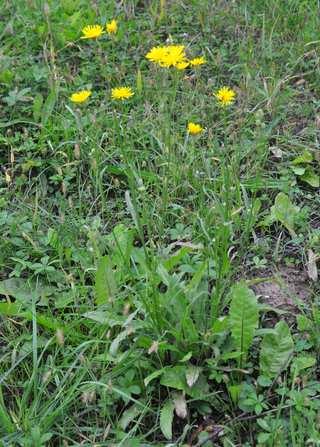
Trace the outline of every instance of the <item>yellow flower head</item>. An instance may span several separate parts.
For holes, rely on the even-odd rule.
[[[104,32],[103,29],[103,27],[99,25],[87,25],[89,26],[85,26],[82,30],[83,36],[82,35],[81,39],[92,39],[100,37]]]
[[[77,103],[82,103],[86,101],[90,96],[92,93],[91,91],[87,90],[81,90],[83,91],[76,92],[72,94],[70,98],[72,102]]]
[[[204,130],[202,126],[200,124],[192,123],[194,122],[189,122],[187,127],[188,133],[192,135],[196,135],[200,133]]]
[[[166,47],[157,46],[159,47],[154,47],[147,53],[145,57],[152,62],[157,63],[158,63],[162,60],[166,53]]]
[[[205,64],[206,62],[205,58],[202,55],[201,57],[197,57],[191,60],[190,61],[190,65],[193,66],[197,66]]]
[[[217,98],[221,105],[226,106],[227,106],[233,103],[235,99],[236,94],[234,90],[233,90],[228,87],[224,87],[220,89],[213,95]]]
[[[153,47],[146,55],[146,58],[162,67],[167,67],[165,68],[174,67],[181,69],[185,68],[189,65],[185,52],[185,47],[182,45],[168,45],[166,46]]]
[[[183,70],[189,66],[189,63],[186,59],[185,61],[179,62],[176,64],[176,68],[179,70]]]
[[[133,96],[134,94],[134,93],[130,87],[119,87],[117,88],[113,88],[112,91],[111,95],[112,99],[119,100],[124,100],[129,98]]]
[[[116,33],[118,29],[118,25],[116,20],[114,18],[111,22],[106,24],[106,27],[108,34],[114,34]]]

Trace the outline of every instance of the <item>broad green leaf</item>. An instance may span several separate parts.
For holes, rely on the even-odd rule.
[[[295,375],[299,375],[302,370],[307,369],[314,366],[316,363],[316,358],[309,355],[300,355],[294,359],[291,366],[291,370],[293,371]]]
[[[215,335],[222,334],[222,333],[227,331],[229,328],[228,318],[226,316],[222,316],[222,317],[217,318],[213,324],[212,329],[212,333]]]
[[[117,288],[115,279],[115,275],[112,268],[112,264],[110,258],[107,256],[103,256],[100,260],[96,274],[95,286],[96,302],[98,304],[106,304],[112,301],[116,292]]]
[[[295,158],[292,162],[293,165],[296,165],[310,163],[313,161],[313,155],[310,151],[306,150],[301,154],[301,155]]]
[[[166,386],[173,389],[183,391],[194,398],[200,399],[204,399],[208,392],[209,388],[208,384],[205,379],[203,375],[200,374],[193,386],[189,387],[186,380],[186,370],[187,370],[185,365],[178,365],[168,369],[163,373],[160,381],[161,385]]]
[[[301,176],[301,180],[307,183],[311,186],[315,188],[319,188],[320,184],[320,176],[317,174],[311,169],[307,169],[305,173]]]
[[[258,376],[257,381],[258,385],[262,387],[270,387],[272,385],[272,381],[271,379],[267,377],[262,375],[263,376]]]
[[[58,96],[57,90],[53,89],[49,94],[44,103],[42,109],[42,117],[41,122],[44,127],[51,116],[53,112]]]
[[[163,264],[166,270],[170,272],[176,265],[180,263],[180,262],[185,256],[188,253],[193,250],[189,247],[182,247],[182,248],[169,258],[163,262]]]
[[[172,438],[172,425],[174,413],[174,404],[171,400],[167,400],[169,401],[166,401],[161,410],[160,415],[160,427],[163,434],[167,440],[171,440]]]
[[[184,390],[186,389],[186,385],[185,374],[186,369],[184,366],[180,367],[181,366],[177,366],[166,370],[162,376],[161,379],[161,385],[165,386],[179,390]]]
[[[189,361],[192,357],[192,351],[188,352],[180,361],[182,363]]]
[[[260,374],[267,377],[272,378],[276,377],[286,366],[293,352],[294,344],[288,325],[285,321],[280,321],[275,325],[273,332],[265,335],[261,343],[260,360]]]
[[[288,196],[281,192],[276,196],[274,206],[271,207],[271,217],[273,221],[278,221],[287,228],[292,237],[296,236],[294,229],[296,220],[300,210],[297,206],[293,205]]]
[[[209,262],[205,261],[201,264],[200,264],[198,268],[193,275],[193,276],[190,282],[186,288],[187,292],[191,292],[197,288],[205,275],[207,274],[208,268],[208,263]]]
[[[122,326],[124,323],[126,319],[126,317],[121,315],[117,315],[114,313],[109,312],[105,310],[97,310],[95,311],[90,311],[83,314],[82,316],[91,320],[97,322],[101,324],[107,325],[110,327],[118,326]]]
[[[9,296],[13,297],[18,301],[24,304],[29,304],[34,300],[38,300],[40,297],[43,304],[48,296],[52,295],[53,289],[38,282],[34,282],[25,280],[20,278],[11,278],[1,281],[0,282],[0,294]]]
[[[112,258],[115,264],[119,267],[125,264],[130,262],[130,257],[133,249],[133,245],[135,230],[131,228],[129,228],[122,224],[117,224],[113,229],[110,235],[108,235],[107,240],[109,244],[112,251]]]
[[[298,329],[300,331],[308,331],[312,330],[313,326],[313,324],[311,320],[304,315],[302,314],[300,314],[296,317]]]
[[[240,384],[236,385],[229,385],[228,387],[228,391],[230,394],[232,400],[235,404],[238,402],[242,389],[243,384]]]
[[[303,176],[301,175],[305,174],[306,168],[302,166],[292,166],[291,168],[295,175],[299,176]]]
[[[241,354],[239,361],[239,367],[241,367],[246,358],[248,350],[251,345],[256,330],[258,326],[259,318],[259,309],[256,296],[251,289],[249,289],[245,283],[241,282],[232,287],[231,293],[231,301],[229,313],[229,323],[233,340],[236,348]]]
[[[123,431],[125,431],[129,425],[143,410],[144,409],[134,403],[133,405],[124,411],[120,419],[119,424]]]
[[[41,93],[37,93],[34,98],[33,107],[33,118],[35,122],[39,122],[41,116],[41,112],[43,103],[43,97]]]
[[[144,379],[144,384],[146,388],[150,382],[161,375],[165,372],[167,368],[164,368],[157,370],[152,373],[149,375]]]
[[[43,102],[42,111],[41,122],[43,126],[45,126],[53,111],[56,101],[57,97],[56,93],[53,89],[47,97],[44,103]]]

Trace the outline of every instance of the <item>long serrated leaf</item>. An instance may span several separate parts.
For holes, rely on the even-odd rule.
[[[52,89],[45,101],[43,105],[42,110],[41,122],[44,127],[52,114],[58,97],[58,94],[56,89]]]
[[[120,419],[119,424],[123,431],[125,431],[129,425],[143,410],[139,405],[138,407],[135,403],[133,405],[123,412],[123,413]]]
[[[163,368],[155,371],[149,375],[144,379],[144,384],[146,388],[150,382],[156,378],[160,376],[165,372],[167,368]]]
[[[114,273],[112,267],[111,259],[107,256],[103,256],[100,260],[96,274],[95,286],[96,304],[105,304],[112,301],[117,289],[117,287]]]
[[[41,116],[41,112],[43,103],[43,97],[41,93],[37,93],[34,98],[33,107],[33,117],[35,122],[39,122]]]
[[[244,283],[240,282],[233,287],[231,291],[231,301],[229,313],[229,323],[233,340],[236,348],[241,354],[239,358],[239,367],[241,368],[253,339],[256,330],[258,326],[259,316],[259,309],[256,296],[250,288]]]
[[[289,327],[285,321],[280,321],[275,325],[273,332],[265,335],[261,343],[260,360],[260,374],[272,378],[276,377],[286,366],[292,354],[294,346],[293,340],[290,331]]]
[[[169,401],[166,401],[161,410],[160,415],[160,427],[163,434],[167,440],[171,440],[172,438],[172,425],[174,413],[174,404],[171,400],[167,400]]]

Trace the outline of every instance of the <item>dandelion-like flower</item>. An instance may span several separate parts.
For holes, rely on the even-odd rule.
[[[70,100],[75,103],[82,103],[86,101],[90,96],[93,93],[89,90],[83,90],[74,93],[71,95]]]
[[[166,53],[166,47],[160,46],[156,47],[154,47],[147,53],[145,57],[149,60],[154,63],[159,63],[164,57]]]
[[[190,61],[190,65],[196,67],[194,66],[199,66],[205,64],[206,62],[205,58],[202,55],[201,57],[197,57],[191,60]]]
[[[179,69],[185,69],[189,64],[185,52],[185,47],[182,45],[168,45],[164,46],[154,47],[147,53],[145,57],[149,60],[163,67],[169,68],[170,67],[175,67]]]
[[[114,34],[116,33],[118,29],[118,25],[116,20],[114,18],[111,22],[106,24],[106,27],[108,34]]]
[[[192,135],[196,135],[200,133],[204,130],[202,126],[200,124],[192,123],[194,122],[189,122],[187,127],[188,133]]]
[[[103,27],[99,25],[87,25],[89,26],[85,26],[82,30],[83,36],[81,36],[81,39],[94,39],[100,37],[103,33],[104,35]]]
[[[236,94],[234,90],[228,87],[224,87],[220,89],[214,95],[220,103],[223,106],[227,106],[233,103],[235,99]]]
[[[179,62],[176,64],[176,68],[179,70],[183,70],[189,66],[189,62],[187,60],[185,61]]]
[[[117,100],[124,100],[129,98],[133,96],[134,94],[134,93],[130,87],[119,87],[117,88],[113,88],[111,94],[112,99]]]

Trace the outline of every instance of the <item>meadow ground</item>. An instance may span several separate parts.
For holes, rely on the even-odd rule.
[[[120,447],[159,446],[280,446],[320,446],[320,319],[317,263],[320,257],[319,175],[320,93],[320,3],[316,0],[125,0],[121,1],[79,0],[0,0],[0,446],[116,446]]]

